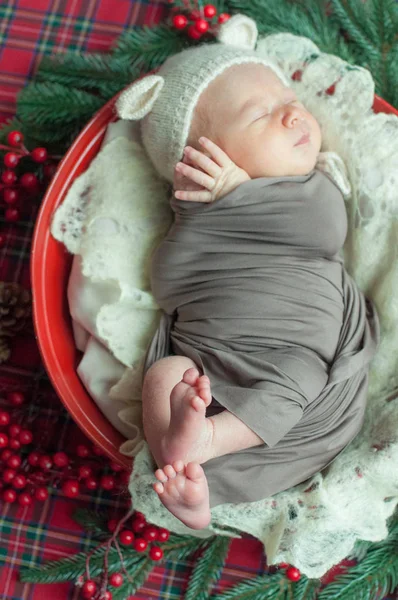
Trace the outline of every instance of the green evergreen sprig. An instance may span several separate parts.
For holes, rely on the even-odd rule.
[[[150,71],[158,67],[170,56],[190,46],[189,40],[185,34],[165,24],[161,24],[153,27],[134,28],[122,34],[117,41],[111,55],[115,58],[122,59],[128,63],[130,62],[135,67],[146,71]]]
[[[215,538],[195,563],[195,567],[192,572],[184,598],[184,600],[205,600],[209,598],[209,593],[211,589],[219,579],[221,575],[223,567],[227,557],[231,541],[229,538],[221,536]]]

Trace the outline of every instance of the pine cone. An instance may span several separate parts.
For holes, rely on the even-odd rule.
[[[8,345],[8,342],[6,338],[0,338],[0,364],[7,361],[10,355],[10,349]]]
[[[0,282],[0,336],[4,336],[11,337],[24,328],[27,320],[31,314],[31,295],[29,291],[23,288],[17,283]]]

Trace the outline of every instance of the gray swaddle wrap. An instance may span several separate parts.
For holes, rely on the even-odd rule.
[[[206,414],[212,414],[223,407],[238,417],[264,440],[264,445],[214,459],[203,465],[209,484],[211,505],[256,501],[303,481],[328,464],[359,433],[365,412],[368,364],[374,356],[379,336],[378,320],[374,309],[345,270],[339,253],[347,233],[347,219],[343,196],[333,182],[322,172],[314,170],[309,175],[249,180],[215,202],[208,204],[172,200],[175,222],[152,258],[152,291],[164,314],[147,354],[145,372],[155,360],[171,354],[188,356],[210,377],[213,400]]]

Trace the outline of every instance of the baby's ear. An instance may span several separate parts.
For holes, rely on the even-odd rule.
[[[234,46],[250,50],[254,49],[257,41],[258,33],[257,27],[254,20],[242,14],[236,14],[223,24],[222,24],[216,37],[219,42],[229,46]]]
[[[150,112],[164,84],[163,77],[156,75],[150,75],[141,79],[124,90],[120,95],[115,104],[117,113],[121,119],[134,120],[140,120]]]

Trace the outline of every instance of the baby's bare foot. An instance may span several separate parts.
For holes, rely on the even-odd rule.
[[[173,389],[170,396],[170,403],[171,415],[169,428],[164,438],[160,442],[162,464],[170,464],[174,461],[181,459],[186,463],[193,460],[203,462],[206,455],[205,449],[211,444],[213,427],[211,421],[205,417],[206,407],[211,403],[212,397],[210,389],[210,382],[208,376],[200,376],[199,371],[193,367],[184,372],[182,380]]]
[[[183,460],[178,460],[171,464],[165,465],[162,469],[158,469],[154,474],[159,481],[152,485],[154,489],[158,494],[161,501],[167,509],[186,525],[193,529],[203,529],[210,523],[211,517],[209,502],[209,493],[207,481],[202,467],[198,463],[192,462],[188,463],[184,468]]]

